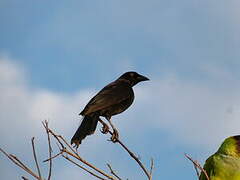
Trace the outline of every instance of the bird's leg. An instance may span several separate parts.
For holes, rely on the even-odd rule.
[[[109,122],[113,130],[113,135],[112,133],[111,141],[115,143],[117,142],[119,138],[119,134],[117,130],[112,123],[110,119],[111,118],[107,118],[107,119]]]
[[[102,120],[99,118],[99,121],[103,126],[101,131],[103,134],[107,134],[109,130],[109,126]]]

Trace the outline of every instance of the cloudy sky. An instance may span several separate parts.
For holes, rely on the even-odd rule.
[[[148,166],[151,157],[155,159],[154,179],[177,179],[192,180],[196,177],[192,164],[185,159],[184,153],[188,153],[194,158],[203,163],[210,154],[214,153],[224,138],[233,135],[240,134],[240,59],[240,42],[239,1],[235,0],[228,1],[222,0],[129,0],[108,0],[98,1],[80,0],[59,1],[0,0],[0,110],[0,147],[17,155],[27,163],[33,166],[30,142],[31,137],[35,137],[40,160],[44,160],[47,156],[46,136],[41,124],[43,120],[48,119],[51,127],[69,140],[82,120],[78,115],[90,98],[106,84],[114,80],[125,71],[134,70],[150,78],[151,81],[139,84],[134,88],[136,96],[134,104],[125,112],[120,115],[113,117],[113,122],[119,129],[121,138],[140,158]],[[125,152],[116,145],[106,140],[110,137],[100,134],[98,125],[96,133],[84,141],[79,150],[85,158],[102,168],[106,169],[106,162],[110,162],[123,178],[136,179],[145,179],[141,171]],[[54,161],[53,179],[82,179],[90,180],[94,178],[60,158]],[[24,173],[7,160],[4,156],[0,155],[1,166],[0,171],[1,179],[19,179]],[[42,163],[43,168],[48,166]]]

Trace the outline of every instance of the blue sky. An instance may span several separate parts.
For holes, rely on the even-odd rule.
[[[183,157],[185,152],[202,162],[211,154],[215,152],[220,143],[228,136],[239,134],[240,100],[239,91],[240,43],[239,2],[235,0],[230,1],[216,0],[185,0],[181,1],[173,0],[125,1],[127,0],[81,1],[72,0],[66,1],[30,1],[0,0],[0,85],[0,120],[2,124],[0,128],[0,137],[1,147],[24,158],[31,164],[30,151],[30,138],[35,135],[42,160],[46,158],[45,135],[41,125],[41,120],[50,119],[50,126],[70,139],[81,119],[78,114],[93,95],[105,85],[115,79],[122,73],[129,70],[134,70],[148,77],[152,80],[135,86],[136,98],[132,107],[121,115],[113,117],[113,121],[119,129],[121,138],[138,154],[145,163],[149,163],[150,158],[154,157],[156,167],[154,173],[154,179],[177,179],[191,180],[196,178],[192,165]],[[122,150],[106,141],[107,137],[102,135],[97,129],[96,134],[86,139],[80,148],[86,159],[96,163],[99,167],[106,168],[103,161],[111,161],[114,168],[126,178],[135,179],[143,179],[141,172]],[[71,175],[72,179],[93,179],[71,165],[61,160],[56,160],[54,167],[54,179],[62,179]],[[5,165],[0,169],[1,179],[18,179],[23,172],[16,168],[1,155],[0,161]]]

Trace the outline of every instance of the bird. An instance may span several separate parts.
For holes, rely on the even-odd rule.
[[[212,155],[207,159],[203,168],[206,172],[210,180],[240,180],[240,135],[235,135],[237,136],[233,136],[226,138],[219,148],[216,153]],[[202,172],[201,171],[200,180],[207,180],[207,179],[206,175]]]
[[[144,81],[148,81],[148,78],[133,71],[130,71],[123,74],[117,79],[106,86],[101,90],[89,101],[85,107],[79,114],[84,117],[80,125],[71,140],[71,145],[74,144],[77,149],[85,137],[94,133],[98,123],[100,121],[103,125],[102,133],[107,133],[109,129],[106,123],[101,120],[100,116],[105,118],[109,123],[113,131],[111,139],[113,142],[117,142],[119,135],[117,130],[114,126],[111,121],[111,117],[120,113],[124,111],[129,108],[129,106],[133,103],[134,99],[134,92],[132,87],[138,83]]]

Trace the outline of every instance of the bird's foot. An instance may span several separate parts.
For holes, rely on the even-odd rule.
[[[103,125],[101,132],[104,134],[107,134],[109,131],[109,126],[105,123],[102,121],[102,125]]]
[[[113,133],[111,139],[112,142],[115,143],[117,142],[119,138],[119,134],[117,130],[115,129],[113,129]]]
[[[71,145],[73,145],[73,148],[77,149],[76,150],[76,152],[80,144],[80,142],[78,141],[73,141],[72,140]]]

